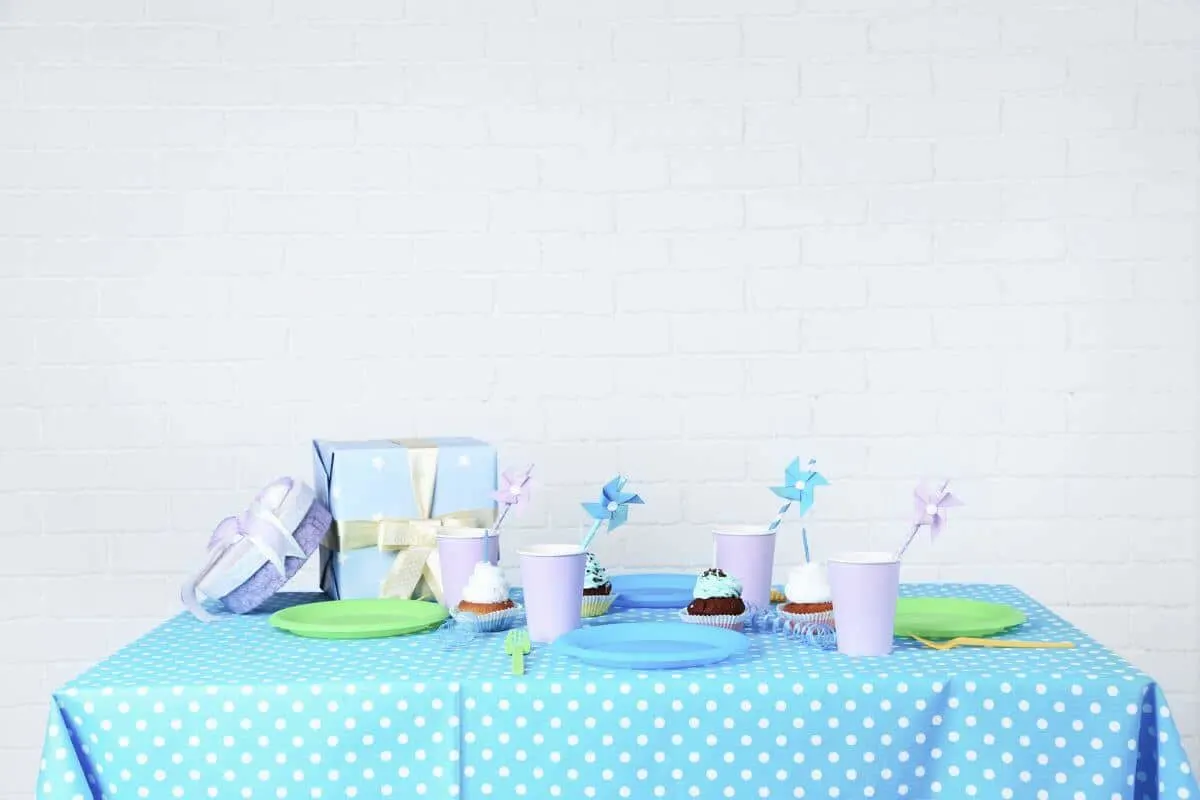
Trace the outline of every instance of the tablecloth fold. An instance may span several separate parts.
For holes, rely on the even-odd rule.
[[[93,789],[97,782],[97,773],[88,763],[86,754],[87,744],[79,741],[79,737],[56,697],[52,697],[38,777],[38,797],[44,800],[95,800]]]

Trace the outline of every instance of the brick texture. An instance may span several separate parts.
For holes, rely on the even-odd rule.
[[[948,473],[969,504],[955,520],[953,548],[916,547],[908,576],[1012,581],[1161,678],[1196,756],[1200,684],[1197,632],[1197,253],[1200,5],[1182,0],[390,0],[11,0],[0,2],[0,536],[0,631],[28,644],[0,656],[0,798],[28,797],[48,694],[58,683],[175,610],[177,583],[200,560],[207,530],[278,473],[309,474],[309,437],[452,433],[488,437],[510,462],[537,461],[545,484],[538,510],[514,522],[510,540],[534,540],[579,527],[578,500],[618,469],[627,470],[651,505],[603,549],[614,566],[693,568],[707,559],[709,524],[767,518],[775,507],[764,487],[795,452],[818,456],[833,485],[810,522],[818,555],[902,536],[913,478]]]

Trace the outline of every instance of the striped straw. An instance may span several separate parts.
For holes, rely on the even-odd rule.
[[[768,531],[775,532],[780,525],[786,513],[790,508],[793,502],[789,500],[782,505],[778,511],[776,516],[769,526]]]

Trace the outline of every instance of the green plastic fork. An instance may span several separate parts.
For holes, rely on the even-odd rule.
[[[531,641],[527,629],[512,629],[505,637],[505,652],[512,657],[512,674],[518,676],[525,674],[524,656],[531,651]]]

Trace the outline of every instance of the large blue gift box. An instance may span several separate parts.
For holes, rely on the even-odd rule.
[[[442,600],[436,541],[437,531],[447,527],[489,527],[495,519],[496,459],[494,447],[473,438],[436,437],[425,439],[350,441],[314,441],[314,483],[319,498],[330,508],[334,522],[320,549],[321,587],[332,598],[411,597]]]

